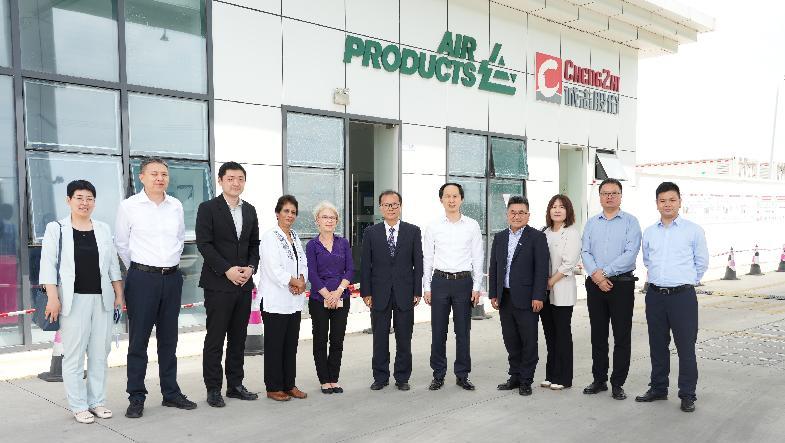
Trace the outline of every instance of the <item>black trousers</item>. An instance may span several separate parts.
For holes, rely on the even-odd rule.
[[[609,380],[613,386],[623,386],[628,376],[631,352],[631,339],[632,319],[634,304],[634,281],[619,281],[613,282],[613,288],[607,293],[603,291],[588,277],[586,281],[587,299],[587,305],[590,319],[592,351],[592,370],[594,381],[599,382],[608,382],[609,358],[609,347],[608,343],[609,329],[609,321],[612,327],[614,341],[613,360],[613,370]]]
[[[381,382],[388,382],[390,375],[389,365],[390,361],[389,343],[390,325],[392,320],[395,333],[396,351],[393,376],[396,382],[408,382],[412,372],[412,359],[411,344],[414,321],[414,309],[400,310],[396,307],[395,296],[391,294],[390,301],[386,307],[381,308],[375,304],[371,310],[371,316],[373,327],[373,345],[372,368],[374,381]]]
[[[688,288],[675,293],[665,295],[653,290],[650,285],[645,298],[651,362],[652,366],[650,387],[657,393],[667,394],[669,383],[670,361],[670,332],[672,331],[679,359],[679,375],[678,379],[679,397],[695,400],[698,375],[695,347],[698,329],[698,307],[697,298],[694,288]]]
[[[264,344],[265,348],[264,363],[264,380],[267,392],[284,391],[290,390],[295,387],[296,369],[296,358],[301,318],[301,311],[290,314],[280,314],[263,311],[262,315],[264,327]]]
[[[455,280],[448,280],[442,277],[434,275],[432,281],[431,314],[432,339],[430,359],[430,364],[433,371],[433,377],[437,379],[444,379],[447,369],[446,346],[447,335],[450,311],[453,311],[453,323],[456,342],[456,358],[454,364],[454,373],[459,378],[466,378],[471,370],[470,343],[472,278],[466,278]],[[377,321],[376,328],[381,328]]]
[[[509,368],[508,373],[513,380],[517,380],[524,385],[531,385],[538,361],[538,314],[533,312],[531,308],[524,309],[516,308],[510,299],[509,294],[503,294],[507,296],[502,298],[500,309],[500,319],[502,327],[502,336],[508,355]]]
[[[571,329],[571,320],[574,306],[557,306],[546,302],[540,312],[540,317],[546,342],[547,354],[545,379],[553,383],[565,386],[572,386],[573,374],[573,345]]]
[[[206,331],[203,354],[203,378],[207,390],[221,389],[223,378],[221,363],[224,341],[226,339],[225,373],[228,387],[232,388],[242,385],[244,377],[244,351],[248,320],[250,315],[251,303],[251,291],[220,292],[204,290],[206,314]]]
[[[144,400],[148,392],[144,382],[148,361],[147,348],[153,325],[156,329],[156,333],[160,386],[164,399],[170,399],[181,393],[177,380],[177,364],[176,351],[178,339],[178,319],[180,311],[183,276],[179,271],[166,275],[151,273],[129,268],[125,283],[125,294],[129,324],[129,347],[127,359],[127,392],[131,400]]]
[[[336,309],[328,309],[324,307],[323,301],[319,301],[309,298],[309,311],[312,321],[313,347],[313,355],[317,374],[320,384],[331,383],[337,383],[339,379],[344,340],[350,304],[350,299],[343,299],[343,307]],[[328,340],[329,342],[329,355],[328,352]]]

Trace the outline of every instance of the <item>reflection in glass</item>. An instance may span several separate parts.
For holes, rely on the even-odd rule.
[[[121,161],[120,157],[39,152],[30,151],[27,155],[28,181],[28,189],[30,189],[30,215],[31,233],[35,244],[40,244],[47,223],[64,218],[70,213],[66,201],[68,183],[77,179],[89,180],[96,188],[97,195],[93,218],[106,223],[113,229],[117,209],[120,202],[124,197]]]
[[[203,290],[198,285],[203,263],[203,259],[195,244],[185,244],[180,263],[180,270],[183,274],[184,280],[182,292],[181,304],[204,302]],[[181,309],[179,317],[179,327],[206,326],[206,312],[204,306]]]
[[[8,0],[0,0],[0,66],[9,67],[11,62],[11,49],[10,26],[10,8]]]
[[[0,75],[0,312],[9,312],[21,309],[18,275],[19,259],[19,212],[16,158],[12,82],[10,77]],[[21,317],[0,318],[0,346],[17,345],[22,343]],[[4,2],[0,0],[0,4],[7,6]]]
[[[491,235],[507,228],[506,206],[509,197],[516,195],[523,196],[523,185],[521,181],[513,180],[491,180],[490,184],[489,203],[489,214]],[[535,222],[533,226],[539,226]]]
[[[487,138],[483,136],[453,132],[449,132],[449,153],[448,174],[453,175],[461,175],[486,176],[487,145]]]
[[[329,201],[336,205],[339,214],[343,214],[344,193],[343,189],[344,175],[342,170],[334,170],[299,168],[288,168],[287,187],[287,192],[298,199],[299,213],[293,229],[303,238],[314,237],[319,234],[312,213],[313,208],[321,201]],[[343,232],[342,219],[336,228],[336,232]]]
[[[524,179],[528,178],[528,171],[526,157],[526,150],[525,141],[521,140],[494,138],[491,138],[492,164],[495,177],[502,178],[515,178]]]
[[[30,274],[29,279],[31,287],[31,292],[25,296],[29,296],[29,302],[32,307],[32,301],[35,294],[44,290],[39,285],[40,258],[41,254],[41,246],[33,246],[28,248],[29,252],[29,262]],[[34,344],[52,342],[55,334],[54,332],[43,331],[33,322],[31,326],[32,342]]]
[[[120,154],[119,92],[95,88],[28,80],[24,84],[26,139],[27,147],[35,149],[53,149]]]
[[[117,12],[115,0],[27,0],[19,2],[21,36],[22,68],[42,72],[84,77],[110,81],[118,81],[118,40],[116,16]]]
[[[342,168],[344,164],[344,120],[340,118],[293,113],[286,113],[286,126],[287,164],[294,166],[307,166],[331,168]]]
[[[139,94],[129,94],[130,147],[132,155],[151,155],[197,159],[208,159],[208,137],[207,102]]]
[[[125,0],[126,30],[127,70],[128,82],[132,84],[190,92],[207,93],[206,31],[205,0],[179,0],[175,1],[145,0]]]
[[[461,208],[461,212],[477,221],[484,235],[486,232],[486,219],[485,215],[486,203],[486,181],[484,178],[480,179],[457,177],[450,177],[449,180],[461,184],[464,190],[465,197]]]
[[[182,203],[184,212],[185,232],[185,240],[195,240],[195,222],[199,204],[214,197],[209,164],[200,162],[178,162],[168,161],[170,179],[167,193],[176,198]],[[131,164],[131,174],[133,178],[134,192],[141,192],[143,188],[139,178],[141,159],[132,159]]]

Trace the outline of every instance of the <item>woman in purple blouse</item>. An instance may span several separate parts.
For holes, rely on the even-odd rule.
[[[322,202],[316,206],[313,212],[319,232],[319,236],[310,240],[306,246],[306,252],[308,267],[308,276],[311,286],[311,293],[309,301],[309,312],[311,316],[313,328],[313,354],[318,378],[321,385],[321,392],[325,394],[342,393],[343,389],[338,383],[345,333],[350,303],[350,291],[347,289],[354,272],[353,261],[349,243],[345,238],[334,235],[338,222],[338,212],[335,206],[328,202]]]

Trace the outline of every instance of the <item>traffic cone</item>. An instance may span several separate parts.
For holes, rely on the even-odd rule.
[[[731,246],[726,269],[725,276],[720,280],[738,280],[736,273],[736,269],[734,253],[733,249]]]
[[[40,373],[38,374],[38,378],[48,382],[62,382],[62,371],[63,349],[62,341],[60,331],[56,331],[53,343],[53,349],[49,371]]]
[[[261,296],[258,296],[257,289],[252,289],[252,303],[251,312],[249,317],[245,345],[244,355],[247,356],[264,355],[264,347],[263,324],[261,313]]]
[[[759,263],[759,255],[758,246],[756,243],[754,250],[753,258],[752,259],[752,263],[750,267],[750,272],[746,275],[754,275],[758,276],[763,275]]]
[[[485,313],[484,305],[482,302],[482,295],[480,301],[480,302],[472,308],[471,315],[471,320],[482,320],[491,318],[491,316]]]
[[[780,262],[778,267],[777,272],[785,272],[785,244],[783,247],[783,250],[780,257]]]

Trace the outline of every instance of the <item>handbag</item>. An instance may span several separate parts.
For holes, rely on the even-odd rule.
[[[60,329],[59,319],[53,322],[46,317],[45,312],[48,299],[45,289],[40,288],[35,291],[33,299],[35,310],[33,314],[33,321],[42,331],[56,331]],[[58,223],[60,233],[58,243],[56,267],[57,275],[57,279],[58,297],[60,290],[61,283],[60,274],[60,270],[62,246],[62,226],[58,220],[57,225]]]

